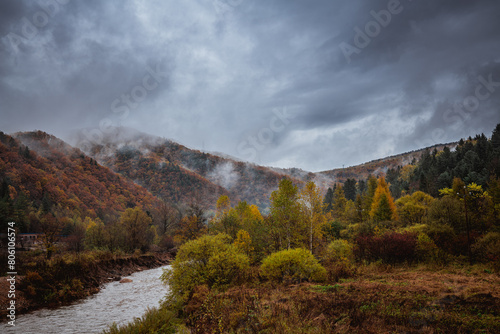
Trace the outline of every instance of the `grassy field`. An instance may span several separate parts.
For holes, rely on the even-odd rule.
[[[210,333],[500,333],[500,276],[483,266],[450,266],[439,269],[425,266],[415,267],[392,267],[384,265],[359,266],[356,276],[328,284],[273,284],[269,282],[256,282],[222,291],[209,290],[206,286],[198,286],[186,305],[176,313],[165,309],[153,310],[141,320],[120,329],[115,327],[110,333],[166,333],[173,332]]]

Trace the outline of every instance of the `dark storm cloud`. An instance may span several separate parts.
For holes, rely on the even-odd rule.
[[[154,55],[144,51],[153,51],[147,46],[148,41],[141,38],[137,44],[134,39],[141,36],[141,28],[138,24],[133,11],[124,6],[119,9],[113,6],[106,5],[99,1],[72,2],[62,1],[40,2],[40,7],[32,6],[17,15],[7,30],[2,30],[3,42],[3,54],[9,53],[8,61],[15,65],[8,68],[2,77],[0,96],[3,112],[10,113],[9,122],[12,130],[22,129],[28,117],[31,122],[27,127],[44,129],[58,133],[63,133],[68,129],[94,125],[111,113],[110,106],[113,100],[128,92],[136,83],[140,83],[149,68],[164,60],[165,55]],[[44,15],[48,18],[44,25],[37,27],[36,33],[26,34],[32,25],[36,26],[36,14]],[[12,43],[13,34],[19,38]]]
[[[500,82],[500,2],[493,0],[469,1],[412,1],[408,0],[346,1],[271,0],[264,3],[251,0],[169,1],[96,1],[42,0],[38,2],[9,0],[0,3],[0,130],[7,131],[42,129],[63,136],[76,129],[90,126],[104,132],[103,125],[134,127],[142,131],[174,139],[192,147],[222,152],[263,164],[319,170],[360,163],[389,154],[398,153],[483,132],[489,135],[499,120]],[[360,48],[355,41],[358,27],[366,35],[366,28],[377,28],[373,12],[385,20],[384,13],[391,12],[390,20],[369,33],[369,43]],[[348,44],[358,49],[347,57],[341,47]],[[477,86],[491,81],[481,89],[481,99],[475,98]]]

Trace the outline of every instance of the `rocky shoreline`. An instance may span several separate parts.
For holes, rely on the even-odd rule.
[[[94,263],[76,276],[81,281],[83,288],[83,294],[78,298],[72,299],[69,303],[73,302],[99,292],[103,284],[113,281],[120,281],[123,276],[128,276],[135,272],[149,269],[153,269],[170,263],[174,257],[171,253],[166,252],[164,253],[156,253],[144,255],[105,260]],[[16,288],[16,316],[30,312],[45,307],[54,308],[67,304],[69,302],[46,303],[42,301],[31,298],[27,298],[26,292]],[[7,315],[7,310],[10,300],[8,297],[9,283],[6,276],[2,276],[0,280],[0,322],[4,322],[8,320]],[[16,287],[21,287],[24,276],[16,276]]]

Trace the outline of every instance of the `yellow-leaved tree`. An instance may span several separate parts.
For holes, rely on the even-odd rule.
[[[470,264],[473,264],[473,256],[471,248],[472,242],[470,232],[474,230],[486,231],[488,223],[494,219],[494,206],[490,195],[482,189],[482,186],[475,183],[471,183],[467,185],[459,178],[454,178],[451,188],[440,189],[439,192],[442,196],[459,199],[463,204],[465,215],[465,224],[467,236],[467,250]]]
[[[221,195],[217,201],[216,206],[216,215],[220,216],[226,214],[231,208],[231,203],[229,197],[226,195]]]
[[[252,241],[250,235],[247,231],[243,230],[239,230],[237,234],[236,238],[233,243],[235,247],[236,247],[247,255],[250,256],[254,249],[252,245]]]
[[[308,227],[309,237],[309,248],[312,254],[313,250],[313,242],[314,238],[320,238],[322,234],[322,230],[321,227],[327,222],[323,211],[324,206],[321,194],[320,189],[316,187],[315,182],[309,181],[304,187],[300,193],[300,201],[304,220]]]
[[[370,214],[371,218],[376,221],[382,221],[397,220],[398,218],[396,207],[394,203],[394,200],[390,192],[389,187],[383,176],[378,179],[377,186],[373,199]]]
[[[287,178],[284,178],[280,181],[278,190],[272,192],[270,200],[271,204],[270,209],[270,215],[274,224],[273,228],[273,232],[276,233],[280,244],[280,249],[291,249],[293,245],[299,244],[304,234],[300,227],[300,207],[298,201],[299,194],[297,186],[294,185],[291,180]]]
[[[431,205],[435,200],[432,196],[421,191],[417,191],[411,195],[406,195],[398,199],[395,203],[397,207],[400,223],[404,226],[408,226],[420,224],[427,222],[428,212]]]
[[[150,217],[139,207],[125,209],[120,218],[120,224],[124,232],[126,244],[126,248],[131,251],[138,249],[144,250],[153,239],[149,232],[152,221]]]
[[[238,231],[241,227],[241,220],[238,215],[235,209],[231,208],[231,205],[229,197],[223,194],[218,200],[216,206],[216,213],[210,223],[210,231],[220,233],[225,233],[229,235],[233,238],[235,238]]]

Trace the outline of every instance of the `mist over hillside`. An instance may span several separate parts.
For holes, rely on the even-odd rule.
[[[441,151],[445,147],[455,149],[456,143],[445,144],[372,161],[360,165],[314,173],[297,168],[286,169],[260,166],[247,162],[239,161],[223,154],[208,153],[186,147],[172,140],[151,135],[129,128],[116,128],[114,131],[102,136],[94,143],[84,139],[84,129],[69,139],[73,146],[58,138],[40,131],[34,132],[16,133],[12,136],[40,156],[57,165],[67,157],[84,156],[143,187],[153,195],[172,203],[184,203],[197,202],[207,208],[214,208],[217,199],[222,195],[228,195],[233,202],[244,201],[250,204],[254,204],[264,210],[269,207],[269,199],[272,192],[277,189],[280,180],[285,177],[289,178],[297,185],[301,186],[309,181],[313,181],[323,193],[336,184],[344,183],[347,179],[364,180],[370,175],[381,175],[392,169],[396,169],[415,162],[426,152],[434,150]]]
[[[388,169],[395,169],[416,162],[424,152],[434,150],[441,151],[445,147],[454,148],[456,143],[442,144],[368,162],[361,165],[313,173],[297,168],[282,168],[263,166],[238,160],[222,153],[211,153],[189,148],[172,140],[146,134],[130,128],[116,128],[113,132],[92,143],[86,140],[82,132],[73,138],[73,142],[89,155],[100,163],[146,187],[154,194],[173,201],[187,199],[177,193],[180,186],[184,193],[199,199],[209,206],[213,206],[219,195],[228,194],[233,202],[243,200],[263,208],[268,207],[270,194],[276,189],[281,178],[288,177],[297,185],[301,185],[311,180],[324,192],[337,183],[344,183],[347,179],[364,180],[370,175],[376,176],[387,173]]]
[[[81,149],[100,163],[146,187],[154,194],[172,201],[189,201],[189,197],[198,199],[206,205],[213,206],[220,195],[228,194],[233,201],[245,200],[262,208],[267,208],[270,195],[277,187],[280,179],[288,174],[265,167],[246,162],[236,160],[226,156],[212,154],[188,148],[171,140],[153,136],[126,128],[119,128],[116,133],[103,136],[98,142],[92,143],[77,136],[72,140],[77,144],[82,143]],[[300,184],[304,182],[304,178],[291,176],[295,183]]]

